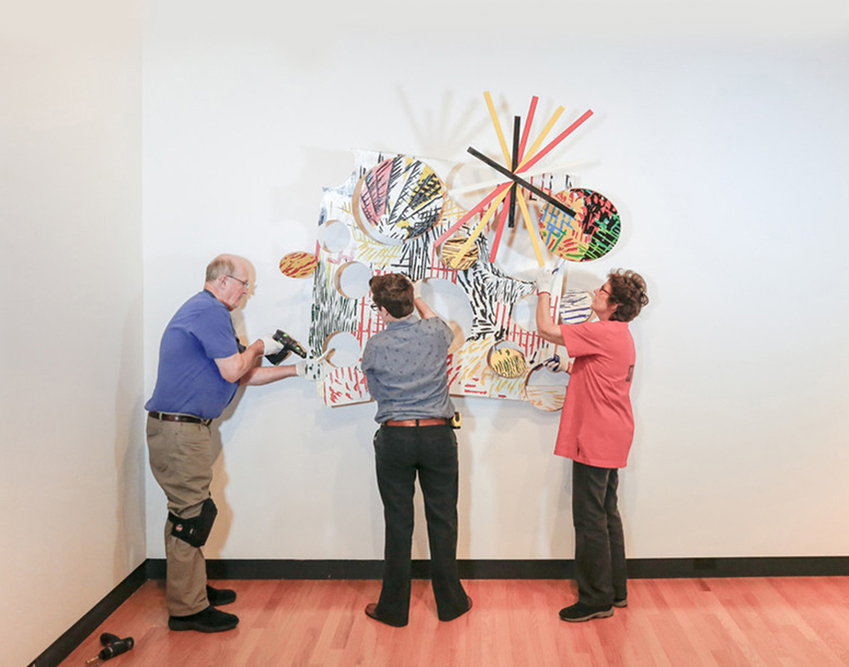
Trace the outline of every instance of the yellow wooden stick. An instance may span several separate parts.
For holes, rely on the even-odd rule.
[[[551,118],[531,147],[524,156],[516,171],[517,174],[525,164],[532,159],[536,152],[539,148],[546,136],[550,131],[565,109],[561,106],[559,106]]]
[[[539,265],[543,266],[545,262],[541,249],[539,241],[539,235],[536,229],[534,229],[527,203],[521,193],[520,188],[516,188],[516,192],[522,215],[528,233],[531,239],[535,254]],[[560,106],[556,110],[535,141],[525,154],[516,171],[517,174],[527,162],[532,159],[548,134],[564,111],[564,107]]]
[[[502,202],[509,192],[509,188],[507,188],[492,201],[489,208],[484,215],[479,223],[470,236],[460,249],[452,262],[452,267],[456,267],[468,251],[472,244],[480,234],[495,212],[499,204]]]
[[[518,187],[516,192],[521,212],[528,232],[531,238],[534,250],[539,266],[543,266],[545,262],[541,249],[539,241],[539,234],[533,225],[527,203],[519,188]]]
[[[505,164],[509,169],[512,164],[512,159],[504,136],[503,131],[496,113],[490,92],[488,91],[484,93],[488,109],[499,140],[505,161]]]
[[[508,188],[495,198],[477,226],[451,262],[452,266],[456,267],[492,217],[498,207],[507,195],[510,189]],[[561,105],[556,110],[535,141],[525,154],[515,173],[519,172],[526,163],[531,160],[542,143],[565,109]],[[544,265],[544,260],[539,243],[538,234],[533,226],[527,204],[517,188],[516,192],[525,224],[531,238],[537,260],[540,266]],[[492,101],[491,95],[488,91],[484,93],[488,108],[507,164],[511,164],[512,160]]]

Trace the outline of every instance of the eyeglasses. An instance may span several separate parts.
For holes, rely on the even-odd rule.
[[[374,303],[370,304],[370,309],[373,311],[378,311],[380,307],[378,304]]]
[[[608,295],[609,297],[611,294],[611,292],[609,290],[605,289],[604,285],[598,288],[599,293],[600,292],[602,292]]]
[[[230,274],[226,274],[226,276],[224,277],[230,278],[238,282],[242,285],[245,290],[250,290],[250,281],[247,281],[241,280]]]

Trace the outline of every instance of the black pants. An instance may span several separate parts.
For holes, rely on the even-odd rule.
[[[380,617],[394,624],[406,624],[409,616],[411,581],[411,555],[414,515],[415,480],[417,475],[423,492],[431,561],[431,578],[439,620],[446,621],[453,620],[468,609],[468,600],[459,578],[456,556],[457,534],[458,463],[456,438],[452,429],[446,425],[418,427],[382,426],[374,436],[378,487],[384,507],[385,529],[385,568],[382,588],[376,611]]]
[[[580,602],[592,606],[609,606],[615,600],[627,598],[627,578],[623,528],[617,505],[618,470],[593,467],[574,461],[573,466],[573,489],[572,498],[573,520],[576,537],[575,574]]]

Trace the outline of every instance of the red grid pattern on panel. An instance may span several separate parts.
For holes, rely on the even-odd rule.
[[[330,376],[333,381],[326,383],[326,394],[328,401],[331,405],[337,404],[343,402],[343,399],[359,399],[369,395],[368,394],[365,377],[363,373],[353,367],[335,369]],[[337,389],[334,385],[334,381],[343,388]]]
[[[370,337],[381,331],[385,328],[385,325],[380,319],[376,312],[371,309],[371,299],[362,298],[358,304],[359,310],[356,329],[353,333],[362,348]]]

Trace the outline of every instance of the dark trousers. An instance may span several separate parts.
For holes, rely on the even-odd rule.
[[[378,487],[384,507],[385,531],[385,565],[382,589],[376,611],[381,618],[394,624],[406,624],[408,620],[411,589],[411,555],[414,515],[415,480],[417,475],[423,493],[431,562],[431,578],[439,620],[452,620],[468,610],[468,600],[459,578],[456,554],[458,524],[457,509],[458,487],[458,461],[456,436],[448,425],[418,427],[382,426],[375,435],[374,442]]]
[[[578,586],[579,602],[593,606],[610,606],[613,601],[627,598],[627,578],[623,528],[617,505],[618,470],[593,467],[574,461],[573,466],[573,488],[572,499],[573,521],[576,535],[575,578]]]

